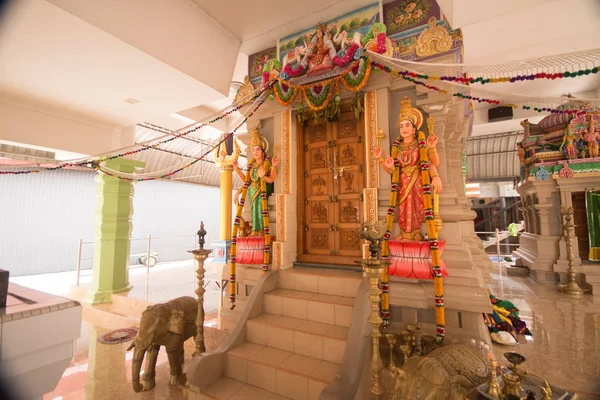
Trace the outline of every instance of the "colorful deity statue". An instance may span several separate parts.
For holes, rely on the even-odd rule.
[[[317,27],[316,33],[308,45],[308,49],[306,53],[306,57],[308,61],[308,68],[307,75],[322,73],[334,68],[333,60],[337,53],[329,31],[328,30],[327,24],[323,25],[320,22]]]
[[[275,155],[272,160],[267,156],[268,144],[267,139],[260,135],[256,127],[252,133],[250,148],[252,152],[252,156],[248,161],[248,169],[246,175],[240,170],[237,160],[233,162],[234,169],[242,181],[244,181],[244,186],[236,194],[235,201],[238,205],[238,197],[243,188],[247,188],[247,194],[246,199],[250,204],[250,212],[251,236],[263,236],[264,226],[264,221],[263,210],[266,210],[267,198],[272,192],[273,184],[277,176],[277,172],[276,168],[279,162],[278,158]]]
[[[400,234],[395,240],[423,240],[421,229],[425,216],[424,195],[424,182],[430,182],[431,189],[436,193],[440,193],[442,189],[442,184],[436,168],[439,164],[439,158],[436,147],[438,138],[433,134],[431,126],[429,136],[426,140],[423,132],[416,133],[423,123],[423,114],[411,105],[411,101],[406,96],[401,102],[400,113],[398,119],[398,126],[400,134],[392,146],[391,156],[382,157],[382,148],[376,148],[373,153],[385,170],[392,175],[392,190],[397,189],[397,196],[398,220],[400,228]],[[429,174],[424,179],[423,174]]]
[[[562,150],[563,146],[566,150],[567,156],[569,159],[573,159],[577,158],[575,147],[575,144],[580,138],[578,134],[577,135],[570,124],[569,124],[564,134],[562,143],[560,149]]]
[[[587,145],[588,151],[588,155],[591,159],[599,156],[599,146],[598,141],[600,138],[600,134],[598,131],[597,120],[596,122],[592,115],[590,119],[589,127],[583,138]]]

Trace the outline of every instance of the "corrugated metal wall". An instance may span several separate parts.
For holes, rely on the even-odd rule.
[[[77,171],[55,171],[35,174],[0,177],[0,268],[9,270],[12,276],[68,271],[76,269],[78,240],[93,241],[93,229],[96,188],[93,172]],[[183,236],[194,235],[199,228],[199,223],[202,219],[208,232],[206,247],[218,237],[220,208],[218,188],[163,181],[135,183],[133,230],[132,237],[146,237],[150,234],[158,239],[152,241],[152,251],[159,252],[159,261],[192,259],[186,251],[194,248],[194,238],[162,239],[157,237]],[[82,268],[91,268],[93,245],[84,245]],[[147,241],[132,241],[131,253],[146,252]]]
[[[520,164],[517,151],[516,143],[522,140],[522,132],[512,132],[508,133],[471,137],[467,141],[467,179],[471,181],[475,180],[484,181],[487,179],[505,179],[510,180],[520,175]]]

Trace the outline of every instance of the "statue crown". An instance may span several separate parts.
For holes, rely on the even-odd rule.
[[[403,121],[407,120],[411,122],[416,128],[416,129],[420,129],[423,122],[423,116],[421,112],[417,109],[413,107],[410,99],[406,95],[403,100],[401,100],[399,116],[398,117],[398,125]]]

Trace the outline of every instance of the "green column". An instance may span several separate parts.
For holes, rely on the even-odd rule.
[[[111,294],[131,290],[128,278],[128,271],[133,210],[132,202],[134,193],[133,182],[118,179],[99,172],[95,179],[97,186],[94,231],[94,256],[92,285],[83,298],[83,302],[87,304],[107,303],[111,302]],[[131,173],[145,165],[143,162],[124,159],[114,159],[106,162],[105,166],[118,172]]]

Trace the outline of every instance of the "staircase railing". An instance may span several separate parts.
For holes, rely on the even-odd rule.
[[[504,213],[506,213],[522,203],[522,202],[523,201],[519,200],[509,206],[505,207],[498,211],[493,215],[488,218],[484,219],[483,220],[478,222],[474,225],[475,229],[481,225],[491,221],[492,220],[496,218],[498,218]]]

